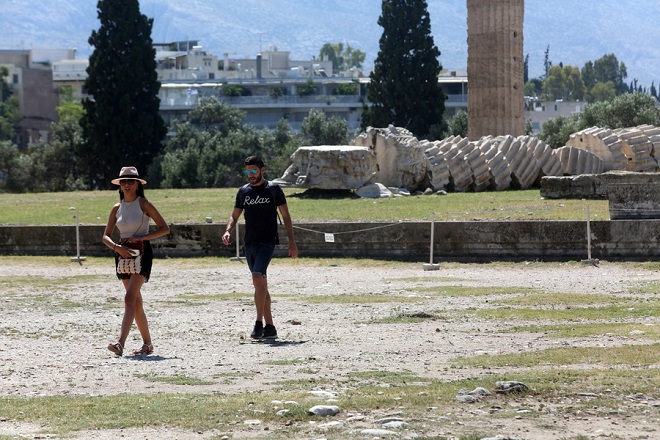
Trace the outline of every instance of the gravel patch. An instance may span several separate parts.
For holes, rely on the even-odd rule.
[[[482,320],[470,315],[471,310],[496,307],[491,296],[478,295],[479,291],[490,286],[521,288],[521,295],[529,288],[570,293],[630,295],[629,289],[640,283],[659,280],[654,271],[606,262],[596,266],[573,263],[463,264],[442,264],[439,271],[422,271],[422,264],[354,263],[338,260],[318,265],[275,259],[268,274],[279,338],[275,343],[253,342],[249,337],[254,316],[248,272],[244,262],[210,264],[179,260],[155,260],[151,280],[142,290],[155,348],[154,355],[115,357],[105,347],[115,340],[123,311],[123,289],[110,268],[92,263],[72,266],[2,264],[0,278],[27,276],[44,282],[10,286],[0,305],[0,396],[85,395],[90,396],[132,393],[243,393],[277,389],[279,380],[318,376],[337,380],[357,371],[384,370],[449,381],[484,375],[483,369],[451,368],[451,359],[482,354],[503,354],[552,348],[568,344],[572,346],[613,346],[636,343],[650,343],[642,338],[577,338],[573,340],[550,338],[538,333],[504,332],[519,323],[514,320]],[[582,417],[547,417],[551,431],[523,419],[506,420],[495,430],[516,439],[563,439],[584,435],[594,438],[653,438],[660,435],[659,407],[651,405],[645,422],[586,414]],[[72,433],[79,438],[201,439],[223,437],[221,432],[195,433],[177,428],[152,428]],[[46,428],[4,419],[0,413],[0,435],[35,438]],[[402,298],[401,302],[313,302],[314,298],[331,295],[394,296]],[[190,376],[209,384],[181,386],[145,380],[145,376]],[[261,426],[234,426],[230,438],[261,438],[270,434]],[[474,289],[475,295],[449,296],[429,294],[425,288],[444,285]],[[447,317],[411,323],[385,323],[380,321],[398,315],[436,317],[446,312]],[[456,411],[474,411],[489,426],[488,408],[456,403]],[[142,344],[135,326],[124,349],[128,353]],[[449,439],[460,427],[440,426],[435,431]],[[346,437],[331,435],[326,438],[351,438],[354,426],[338,428]],[[305,372],[294,359],[312,363],[314,373]],[[411,431],[397,430],[395,438],[411,435]],[[85,282],[70,282],[71,276],[85,276]],[[322,429],[309,438],[325,438]],[[648,318],[648,325],[658,325],[659,319]]]

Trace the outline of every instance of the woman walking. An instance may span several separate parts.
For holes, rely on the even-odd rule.
[[[143,340],[142,347],[133,351],[135,355],[152,353],[154,349],[149,330],[147,318],[144,311],[141,290],[142,285],[149,280],[153,256],[150,241],[170,233],[170,228],[154,205],[145,198],[143,185],[148,183],[139,177],[136,167],[123,167],[117,179],[112,180],[112,184],[119,185],[119,202],[112,207],[102,240],[104,244],[115,252],[115,265],[117,277],[121,280],[125,288],[124,313],[118,342],[108,344],[108,350],[119,356],[123,355],[125,343],[134,320]],[[140,253],[140,265],[135,274],[121,268],[128,262],[120,260],[135,257],[138,249]],[[120,243],[115,243],[111,236],[116,226],[120,233]],[[150,218],[154,221],[157,227],[153,232],[149,231]],[[135,267],[137,260],[128,261]]]

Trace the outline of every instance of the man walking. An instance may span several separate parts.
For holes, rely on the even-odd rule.
[[[277,339],[277,331],[274,325],[271,310],[271,299],[268,288],[267,277],[267,268],[273,256],[275,246],[279,243],[277,217],[278,208],[288,236],[288,255],[293,258],[297,258],[298,252],[294,237],[292,222],[288,209],[285,196],[281,188],[277,185],[264,179],[265,167],[263,160],[256,156],[251,156],[245,159],[245,174],[250,182],[238,189],[233,210],[227,224],[222,240],[225,245],[230,245],[231,234],[240,216],[244,212],[246,227],[244,237],[245,256],[251,273],[254,290],[254,300],[256,308],[256,321],[251,336],[255,339],[266,338]]]

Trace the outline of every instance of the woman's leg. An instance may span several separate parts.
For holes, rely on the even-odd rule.
[[[151,345],[151,338],[149,329],[148,325],[148,321],[143,307],[143,300],[141,295],[141,291],[139,291],[135,309],[135,321],[142,338],[144,344]]]
[[[128,279],[122,279],[122,281],[126,290],[124,302],[125,309],[120,331],[119,342],[123,347],[127,338],[133,323],[136,318],[137,305],[139,300],[141,312],[144,318],[143,325],[146,325],[146,319],[141,303],[141,295],[140,291],[141,287],[144,282],[144,277],[140,275],[133,275]]]

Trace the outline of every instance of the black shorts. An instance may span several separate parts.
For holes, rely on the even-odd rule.
[[[153,257],[153,253],[152,248],[149,241],[144,240],[144,251],[141,258],[141,268],[140,275],[145,276],[145,283],[149,281],[152,265]],[[121,274],[116,272],[117,278],[122,279],[129,279],[132,274]],[[116,271],[119,258],[119,254],[115,253],[115,267]]]

